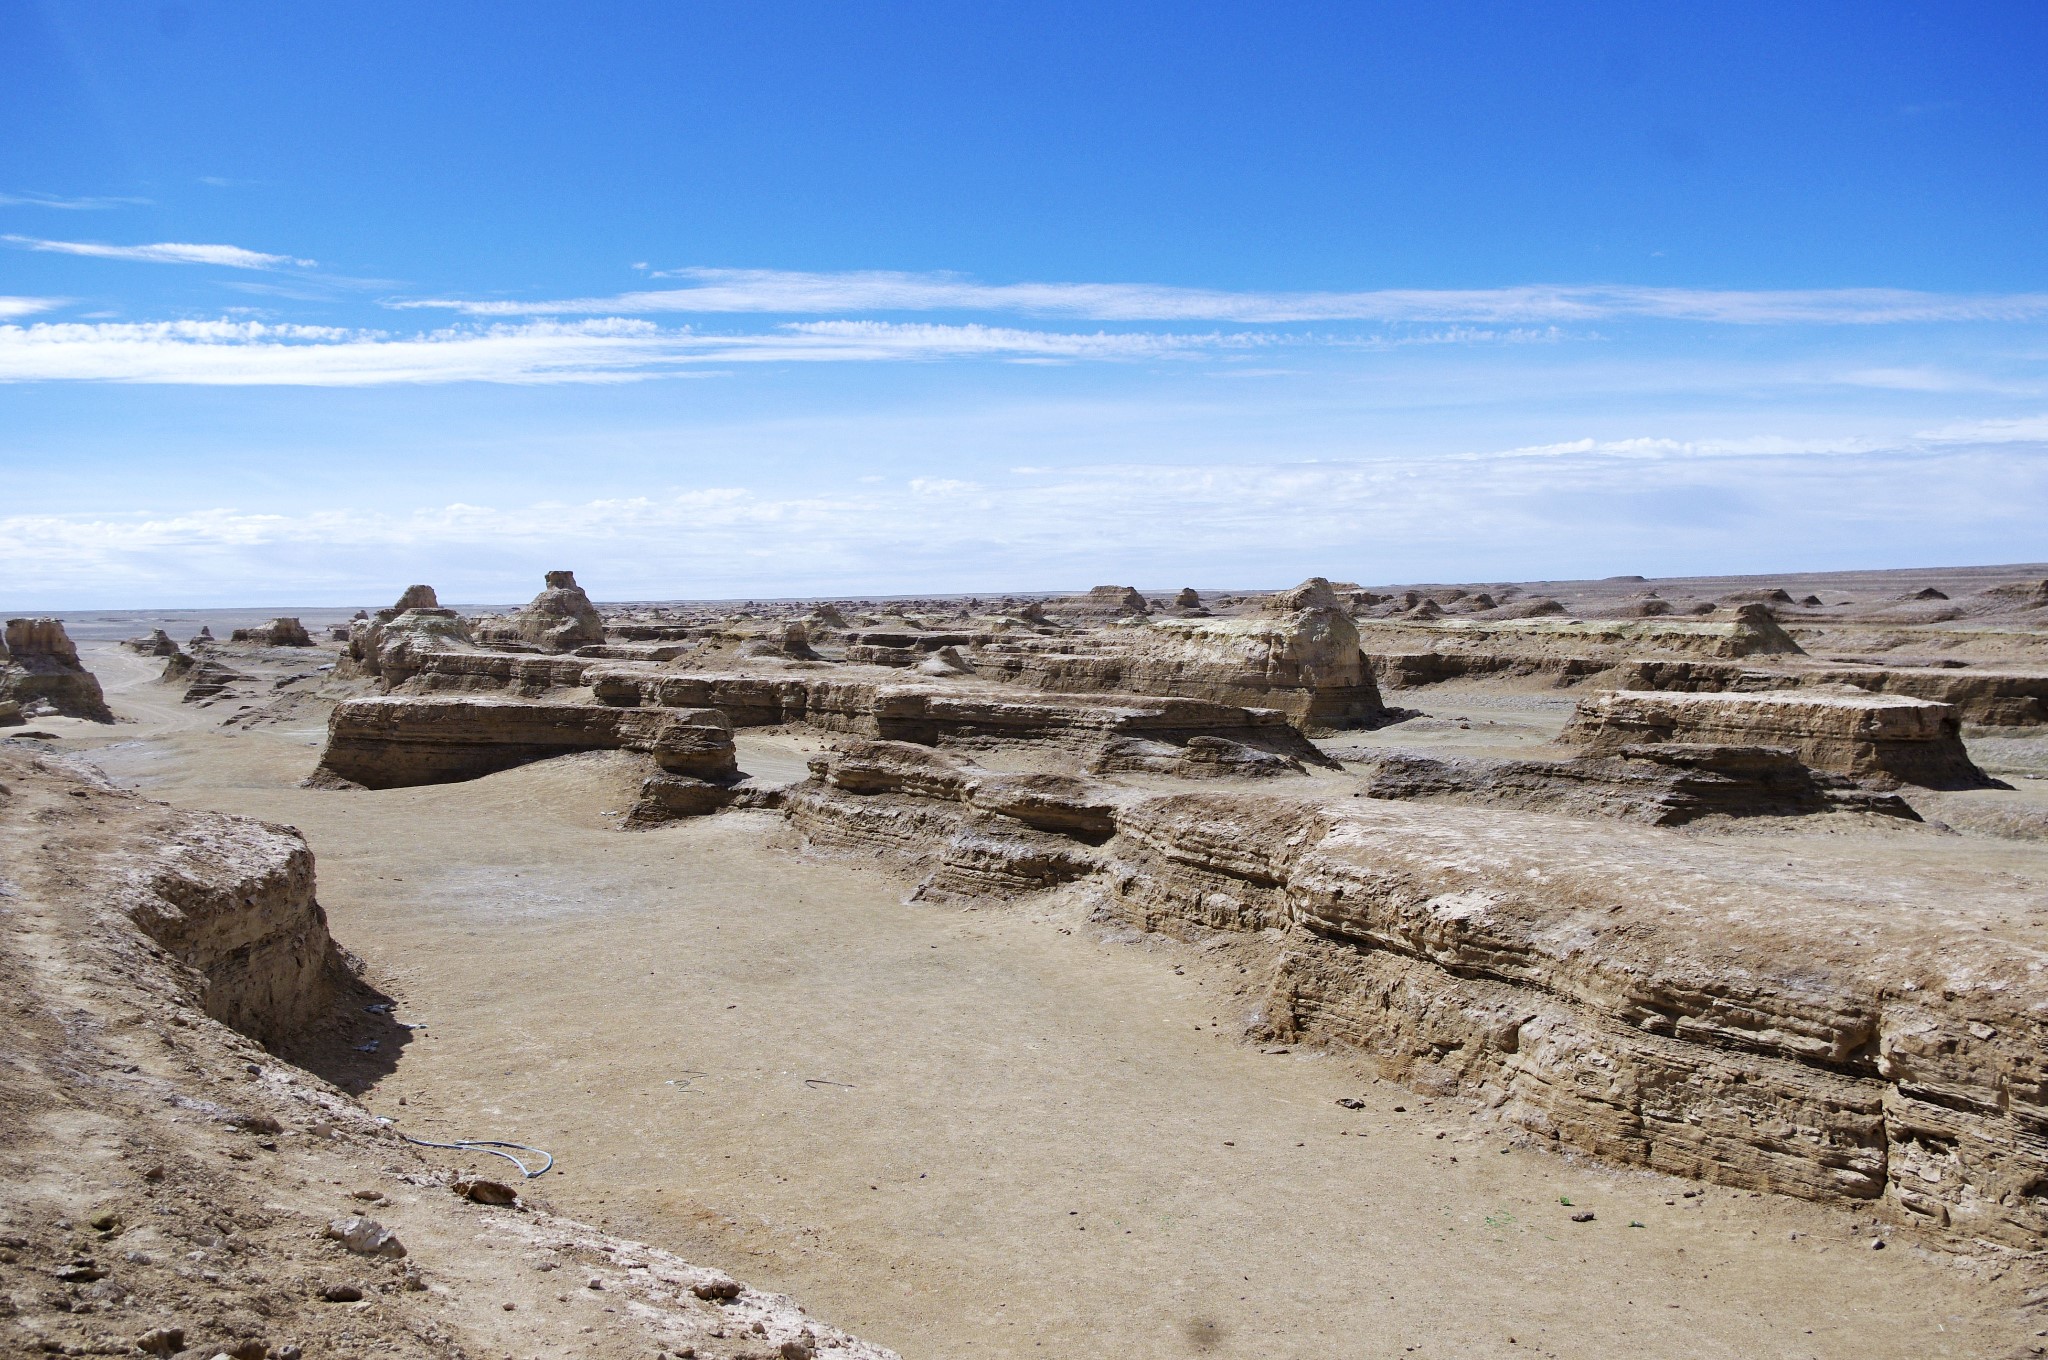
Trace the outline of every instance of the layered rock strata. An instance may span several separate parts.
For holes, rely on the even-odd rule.
[[[1069,696],[906,684],[894,685],[820,675],[778,677],[599,669],[588,676],[597,700],[613,706],[715,707],[740,727],[797,723],[857,735],[929,745],[1042,742],[1092,753],[1114,738],[1137,737],[1180,747],[1197,737],[1218,737],[1293,760],[1327,766],[1332,762],[1290,726],[1284,713],[1189,698],[1118,694],[1083,700]]]
[[[261,626],[233,629],[230,641],[267,646],[292,647],[310,647],[314,645],[313,640],[298,618],[280,616]]]
[[[1642,743],[1687,743],[1764,746],[1788,749],[1813,768],[1886,784],[1912,784],[1930,788],[1983,787],[1990,781],[1971,761],[1960,739],[1960,721],[1952,706],[1900,696],[1877,695],[1856,689],[1814,689],[1751,693],[1697,693],[1617,691],[1580,701],[1560,740],[1599,755]]]
[[[97,678],[83,665],[60,620],[53,618],[15,618],[6,621],[4,643],[0,643],[0,700],[13,700],[28,717],[50,713],[102,722],[114,721]]]
[[[626,750],[646,753],[667,773],[711,783],[730,782],[738,776],[729,720],[715,709],[636,709],[491,698],[386,695],[344,700],[330,716],[328,738],[314,781],[325,784],[385,788],[462,781],[561,754],[593,750]]]
[[[1384,1071],[1424,1090],[1474,1096],[1509,1123],[1606,1158],[1707,1181],[1861,1205],[1939,1230],[2031,1247],[2048,1228],[2048,1011],[2031,938],[1991,924],[2021,910],[2020,893],[1988,887],[1960,896],[1940,878],[1898,878],[1880,909],[1855,884],[1775,875],[1784,849],[1700,843],[1662,831],[1521,812],[1345,799],[1338,803],[1214,793],[1160,796],[1075,782],[1031,788],[1032,802],[1006,795],[1005,780],[930,751],[866,746],[814,761],[812,779],[784,794],[784,812],[809,847],[885,854],[918,876],[920,897],[996,896],[1055,885],[1106,917],[1172,933],[1279,931],[1284,948],[1264,1015],[1274,1037],[1335,1040],[1378,1057]]]
[[[388,690],[409,680],[435,653],[467,647],[473,640],[470,623],[455,610],[441,607],[433,587],[419,583],[408,587],[394,606],[351,621],[347,641],[347,657],[355,673],[378,677]]]
[[[1366,775],[1367,796],[1384,799],[1437,799],[1635,821],[1658,826],[1677,826],[1704,817],[1790,816],[1829,811],[1866,812],[1920,821],[1918,813],[1899,796],[1863,789],[1846,777],[1811,770],[1790,751],[1769,747],[1644,743],[1621,746],[1614,754],[1559,761],[1428,757],[1390,752],[1373,760]]]
[[[1045,691],[1070,693],[1119,692],[1197,697],[1224,703],[1279,709],[1304,729],[1376,725],[1388,717],[1372,672],[1360,650],[1358,629],[1327,583],[1318,578],[1271,600],[1261,612],[1233,618],[1161,618],[1087,638],[997,640],[971,654],[977,675]]]
[[[504,618],[478,627],[478,639],[486,643],[524,647],[548,653],[566,653],[587,645],[602,644],[605,640],[605,626],[598,612],[569,570],[546,572],[544,589],[525,607]]]

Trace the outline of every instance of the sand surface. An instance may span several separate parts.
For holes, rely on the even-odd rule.
[[[155,797],[297,824],[312,841],[333,929],[421,1031],[362,1060],[364,1100],[414,1133],[509,1138],[550,1148],[560,1165],[537,1186],[557,1208],[726,1268],[905,1356],[1979,1356],[2021,1353],[2048,1324],[2021,1308],[2015,1278],[1898,1240],[1875,1252],[1869,1220],[1812,1205],[1619,1170],[1512,1144],[1460,1102],[1423,1100],[1334,1053],[1264,1050],[1241,1037],[1260,945],[1204,950],[1014,910],[966,912],[901,901],[905,885],[874,867],[802,860],[780,848],[772,814],[736,813],[638,834],[615,830],[631,775],[617,757],[571,757],[456,786],[341,793],[300,789],[323,733],[285,725],[229,734],[152,681],[160,663],[96,643],[84,649],[123,725],[44,723]],[[756,773],[795,776],[802,742],[742,747]],[[1553,720],[1544,711],[1504,738],[1518,747]]]

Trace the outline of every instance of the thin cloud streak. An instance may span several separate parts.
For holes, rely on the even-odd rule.
[[[1058,283],[984,284],[955,274],[866,271],[838,273],[690,268],[655,275],[691,280],[689,287],[631,291],[611,296],[544,301],[401,299],[386,304],[396,308],[439,308],[480,316],[761,313],[799,315],[828,313],[949,310],[1084,318],[1097,321],[1274,324],[1337,321],[1543,325],[1636,319],[1739,325],[1885,325],[1942,322],[2027,322],[2048,319],[2048,293],[1961,295],[1878,288],[1817,290],[1728,290],[1602,286],[1528,285],[1491,289],[1406,289],[1345,292],[1244,292],[1132,284]]]
[[[346,387],[464,382],[537,383],[635,381],[690,366],[775,362],[867,362],[983,358],[1021,362],[1073,362],[1158,359],[1275,344],[1273,337],[1232,335],[1072,334],[979,326],[903,325],[875,322],[800,323],[756,334],[718,335],[658,327],[644,320],[612,319],[450,329],[401,337],[373,331],[227,320],[136,323],[0,325],[0,383],[41,381]]]
[[[312,268],[316,261],[256,251],[226,244],[160,243],[128,246],[54,240],[6,233],[0,240],[22,249],[87,257],[159,263],[203,265],[258,270],[276,270],[290,267]]]
[[[55,299],[0,295],[0,322],[53,309],[62,304]]]
[[[38,207],[69,211],[95,211],[150,204],[152,200],[136,197],[103,196],[68,197],[35,193],[0,193],[0,206],[19,206]]]

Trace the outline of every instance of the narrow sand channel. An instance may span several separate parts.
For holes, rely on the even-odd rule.
[[[1107,939],[1083,923],[902,904],[903,884],[877,871],[778,852],[771,814],[733,814],[647,833],[619,833],[602,813],[621,807],[622,770],[602,757],[550,762],[464,785],[373,793],[303,791],[320,733],[274,729],[229,736],[149,682],[156,664],[96,645],[89,658],[130,727],[65,726],[67,744],[107,743],[97,758],[160,798],[295,823],[311,838],[334,930],[423,1030],[363,1098],[418,1134],[506,1137],[551,1148],[561,1163],[539,1186],[556,1207],[792,1293],[816,1314],[920,1360],[959,1356],[1988,1356],[2039,1341],[2011,1286],[1899,1241],[1879,1252],[1849,1214],[1598,1166],[1523,1147],[1471,1122],[1465,1106],[1374,1083],[1343,1055],[1264,1051],[1239,1039],[1246,1005],[1234,956],[1156,941]]]

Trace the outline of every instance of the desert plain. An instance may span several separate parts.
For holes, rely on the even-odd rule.
[[[14,1019],[0,1043],[0,1335],[10,1353],[292,1356],[2031,1356],[2048,1350],[2048,565],[1767,577],[1157,590],[890,599],[595,602],[562,570],[526,605],[445,605],[423,584],[357,610],[97,611],[10,620],[0,679],[0,962]]]

